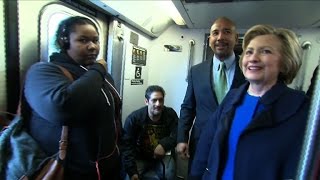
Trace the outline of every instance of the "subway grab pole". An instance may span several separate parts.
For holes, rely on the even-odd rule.
[[[188,82],[189,70],[190,72],[191,64],[193,59],[193,55],[194,51],[195,42],[192,38],[189,42],[189,49],[188,60],[187,69],[187,73],[186,73],[187,75],[185,80]]]
[[[311,104],[309,112],[308,120],[302,149],[298,168],[297,173],[295,180],[314,180],[319,179],[320,157],[319,145],[320,145],[319,141],[320,141],[319,133],[320,129],[319,125],[320,117],[320,75],[319,70],[316,76],[315,87],[313,91]]]

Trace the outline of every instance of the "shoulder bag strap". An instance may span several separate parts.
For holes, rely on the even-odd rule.
[[[59,158],[60,160],[64,160],[66,156],[67,152],[68,138],[68,126],[62,126],[61,139],[60,137],[59,146]],[[55,64],[63,73],[68,79],[72,81],[74,80],[72,74],[65,68],[59,65]]]
[[[74,80],[72,75],[67,69],[62,66],[55,64],[58,68],[59,66],[59,68],[68,79],[72,81]]]

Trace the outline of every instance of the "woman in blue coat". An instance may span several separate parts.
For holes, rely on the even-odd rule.
[[[243,53],[240,60],[240,66],[248,82],[240,87],[229,92],[217,110],[208,122],[205,129],[201,135],[190,175],[190,179],[206,179],[214,180],[218,179],[227,180],[263,180],[294,179],[300,155],[307,120],[309,101],[304,92],[291,89],[285,85],[291,83],[300,68],[301,62],[301,50],[296,35],[290,30],[279,28],[278,29],[265,25],[256,25],[249,29],[245,35],[243,45]]]

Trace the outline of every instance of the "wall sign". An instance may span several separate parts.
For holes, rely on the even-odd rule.
[[[143,85],[143,79],[131,79],[131,85]]]
[[[141,79],[142,75],[142,68],[141,66],[137,66],[135,67],[135,71],[134,78],[136,79],[131,79],[131,85],[143,85],[143,79]]]
[[[144,48],[136,46],[133,46],[132,53],[132,64],[136,65],[145,66],[146,64],[147,50]]]
[[[141,79],[142,71],[142,67],[137,66],[136,68],[135,66],[135,79]]]

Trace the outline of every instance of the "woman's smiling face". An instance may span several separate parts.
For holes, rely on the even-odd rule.
[[[243,55],[242,68],[244,75],[249,82],[266,86],[272,86],[277,82],[280,71],[281,63],[281,42],[276,36],[272,35],[261,35],[257,36],[250,41]]]

